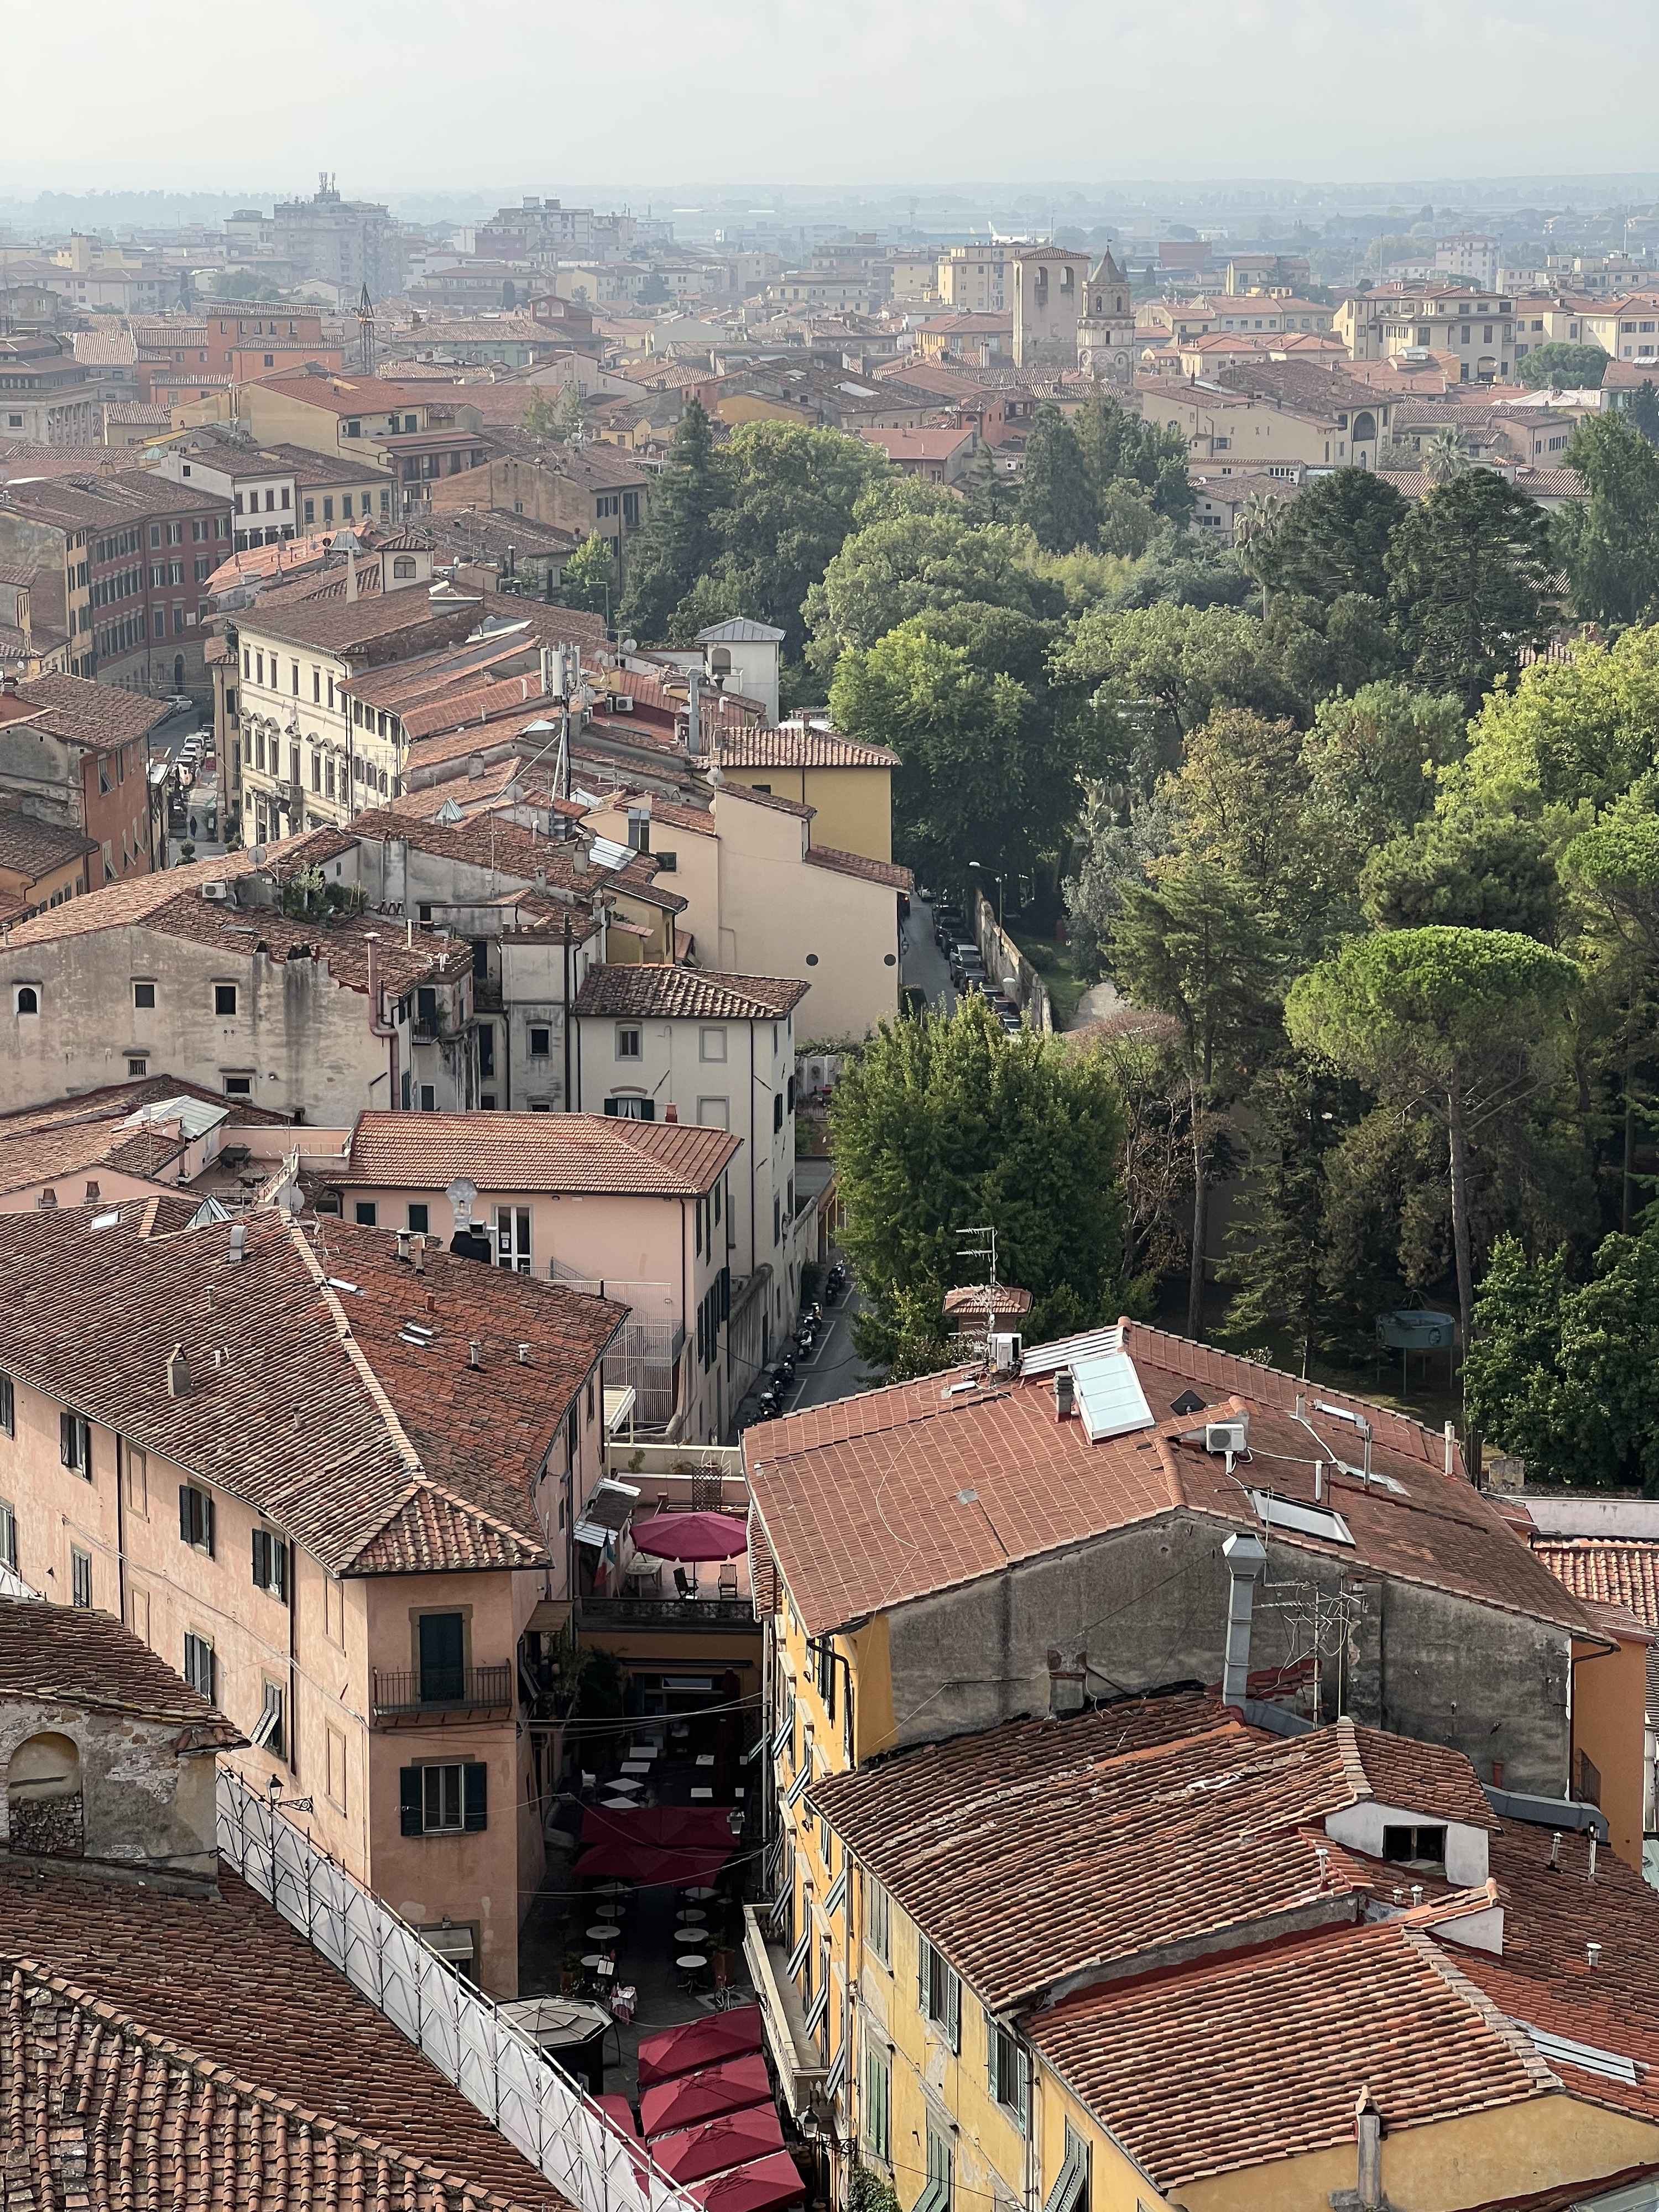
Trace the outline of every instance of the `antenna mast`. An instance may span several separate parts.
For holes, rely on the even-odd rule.
[[[982,1364],[990,1364],[990,1338],[994,1329],[998,1289],[996,1230],[989,1224],[957,1231],[958,1257],[984,1260],[986,1266],[981,1299],[984,1309],[984,1326],[979,1348]]]

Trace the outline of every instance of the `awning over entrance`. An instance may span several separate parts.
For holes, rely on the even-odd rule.
[[[744,1952],[759,2000],[767,2044],[779,2077],[780,2093],[793,2118],[799,2119],[811,2106],[815,2092],[821,2092],[828,2069],[805,2027],[804,2013],[792,1980],[782,1972],[783,1954],[766,1942],[762,1924],[753,1907],[744,1905]]]

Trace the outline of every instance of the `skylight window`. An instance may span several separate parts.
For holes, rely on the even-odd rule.
[[[1563,2063],[1632,2086],[1638,2083],[1644,2069],[1632,2057],[1557,2035],[1517,2021],[1545,2060]]]
[[[1355,1540],[1343,1516],[1332,1510],[1283,1498],[1269,1492],[1252,1489],[1246,1492],[1263,1525],[1352,1547]]]
[[[1092,1443],[1152,1426],[1152,1416],[1133,1364],[1127,1352],[1116,1349],[1073,1361],[1072,1368],[1075,1393],[1086,1435]]]

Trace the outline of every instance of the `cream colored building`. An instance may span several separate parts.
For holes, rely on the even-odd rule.
[[[1009,250],[997,245],[969,246],[951,247],[937,262],[937,290],[939,301],[951,309],[972,311],[1000,311],[1012,305]]]
[[[720,731],[714,757],[724,781],[793,800],[813,811],[815,838],[835,849],[884,862],[892,860],[891,781],[898,757],[886,748],[842,735],[823,718],[813,715],[784,722],[771,730]]]
[[[1143,378],[1136,385],[1144,419],[1162,428],[1177,427],[1186,439],[1190,459],[1209,477],[1338,466],[1376,467],[1378,448],[1388,438],[1395,403],[1322,370],[1308,369],[1303,374],[1328,382],[1330,394],[1285,400],[1213,384]],[[1224,374],[1247,380],[1259,372],[1240,368]],[[1261,373],[1290,365],[1268,363]]]
[[[621,794],[586,820],[604,837],[650,850],[687,904],[678,923],[690,935],[688,957],[700,968],[721,972],[792,977],[811,987],[810,1021],[815,1040],[858,1042],[896,1011],[899,995],[899,897],[912,887],[909,870],[816,843],[813,810],[795,800],[753,791],[733,781],[718,785],[707,811],[640,794]]]
[[[1457,362],[1460,383],[1508,381],[1516,360],[1516,340],[1527,343],[1511,295],[1439,280],[1389,284],[1346,297],[1337,312],[1334,327],[1355,362],[1449,354]]]

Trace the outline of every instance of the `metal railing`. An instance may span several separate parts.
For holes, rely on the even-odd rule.
[[[700,2209],[663,2173],[636,2139],[625,2134],[486,1996],[471,1987],[384,1902],[365,1889],[231,1769],[222,1765],[216,1778],[219,1856],[350,1981],[526,2160],[582,2212],[700,2212]]]
[[[714,1595],[701,1597],[620,1595],[582,1598],[577,1603],[579,1626],[596,1630],[635,1627],[672,1626],[705,1629],[757,1628],[757,1623],[752,1601],[745,1598]]]
[[[453,1714],[458,1709],[511,1707],[514,1699],[513,1669],[509,1664],[469,1668],[432,1668],[418,1670],[372,1670],[372,1711],[376,1717]]]

